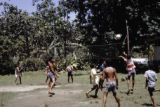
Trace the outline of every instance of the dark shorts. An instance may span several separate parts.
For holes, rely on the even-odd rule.
[[[48,76],[47,74],[48,78],[50,78],[50,79],[52,82],[55,81],[55,76],[52,72],[48,72]]]
[[[72,72],[68,72],[68,76],[73,76]]]
[[[154,87],[148,87],[148,91],[150,96],[153,96],[153,91],[154,93],[155,89]]]
[[[100,78],[99,83],[99,88],[103,89],[101,88],[103,88],[103,84],[104,80]]]
[[[116,91],[116,85],[114,84],[109,84],[111,83],[107,84],[106,85],[103,89],[104,92],[112,92],[114,96],[115,96],[117,92]]]
[[[135,69],[134,69],[130,71],[128,71],[127,79],[128,79],[129,81],[132,76],[132,81],[135,77],[136,73]]]
[[[97,89],[99,88],[97,84],[96,85],[92,85],[94,86],[90,89],[92,90]]]

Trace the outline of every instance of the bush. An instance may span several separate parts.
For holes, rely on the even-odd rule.
[[[23,61],[23,66],[26,72],[27,71],[36,71],[44,68],[45,67],[45,63],[42,59],[38,58],[28,58]]]
[[[14,65],[13,61],[9,59],[10,60],[5,60],[0,62],[0,74],[3,75],[10,74],[14,74],[15,65]]]

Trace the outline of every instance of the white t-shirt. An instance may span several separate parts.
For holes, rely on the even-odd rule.
[[[99,79],[100,79],[98,75],[97,76],[97,72],[95,68],[92,68],[91,71],[91,76],[93,80],[93,84],[99,84]]]
[[[71,66],[67,66],[67,72],[73,72],[73,67]]]
[[[152,70],[147,70],[144,75],[144,78],[145,76],[148,80],[148,87],[155,87],[157,78],[157,74]]]
[[[127,63],[127,65],[126,70],[129,71],[130,71],[136,68],[136,66],[134,64],[133,60],[131,59],[126,61]]]

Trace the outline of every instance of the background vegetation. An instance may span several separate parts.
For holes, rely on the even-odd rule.
[[[130,44],[130,49],[136,46],[138,46],[137,52],[143,54],[151,53],[149,47],[153,45],[159,45],[160,41],[159,39],[160,29],[160,4],[159,0],[127,0],[129,1],[121,0],[59,0],[59,5],[57,6],[54,5],[53,0],[33,0],[33,5],[37,6],[37,10],[31,14],[16,7],[6,2],[0,2],[0,5],[3,9],[0,14],[0,74],[6,74],[13,73],[15,64],[19,61],[21,61],[26,71],[27,70],[34,70],[42,69],[45,65],[45,61],[49,56],[53,56],[63,69],[66,64],[73,63],[77,63],[83,66],[89,63],[98,63],[104,59],[115,59],[122,51],[126,51],[127,47],[125,39],[126,37],[126,27],[129,26]],[[70,21],[69,13],[73,13],[77,16],[74,21]],[[122,34],[122,39],[117,40],[113,37],[118,33]]]

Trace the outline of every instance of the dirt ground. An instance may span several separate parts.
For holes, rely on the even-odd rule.
[[[101,99],[102,93],[99,89],[98,98],[94,98],[90,97],[91,98],[86,98],[85,93],[88,89],[90,89],[92,85],[88,83],[90,82],[88,81],[83,83],[84,78],[89,77],[87,76],[78,76],[73,84],[72,83],[68,84],[64,79],[63,81],[65,82],[58,85],[57,85],[53,91],[56,94],[51,97],[48,97],[47,90],[47,85],[29,85],[25,84],[21,85],[14,85],[0,86],[0,107],[102,107]],[[138,76],[137,76],[134,94],[128,95],[126,95],[126,89],[127,87],[126,82],[121,82],[120,80],[120,86],[118,92],[118,96],[120,97],[121,101],[121,107],[152,107],[150,99],[147,90],[145,90],[143,85],[144,81],[142,78],[142,75]],[[107,107],[117,107],[117,104],[114,98],[111,93],[110,93],[107,100]],[[160,92],[155,92],[154,95],[155,96],[158,107],[160,107]],[[159,87],[160,86],[156,87],[159,88]],[[90,93],[93,94],[95,93]]]
[[[0,87],[0,92],[14,92],[17,94],[5,104],[1,105],[3,107],[101,107],[101,91],[99,91],[99,97],[97,98],[86,98],[85,93],[86,90],[84,85],[75,83],[72,84],[67,84],[62,86],[60,85],[56,87],[54,91],[55,93],[56,94],[51,97],[48,97],[47,92],[47,87],[42,85],[43,86],[15,86],[11,87],[11,86]],[[121,103],[122,107],[151,107],[150,101],[145,103],[138,101],[142,99],[143,95],[137,95],[136,99],[135,96],[135,95],[126,96],[125,91],[119,91],[119,95],[121,99]],[[108,107],[116,107],[117,105],[112,95],[113,94],[109,94],[107,102]],[[160,95],[158,92],[156,93],[159,95]],[[5,89],[6,87],[6,91]]]

